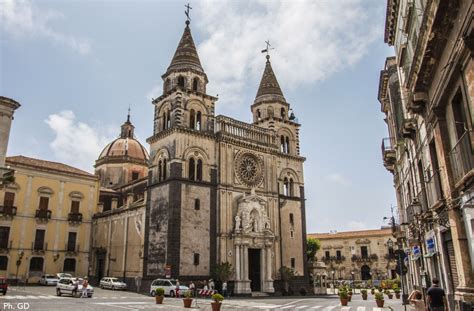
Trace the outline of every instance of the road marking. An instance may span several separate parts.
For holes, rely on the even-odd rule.
[[[314,306],[309,309],[318,309],[322,307],[320,306]]]
[[[285,309],[289,309],[294,307],[294,305],[288,305],[290,306],[285,306],[278,309],[280,309],[284,310]]]
[[[295,309],[301,309],[309,307],[307,305],[303,305],[303,306],[296,307]]]
[[[329,306],[327,307],[326,307],[322,310],[329,311],[335,308],[337,306]]]
[[[358,306],[357,311],[365,311],[366,308],[364,307],[359,307]]]
[[[351,307],[346,306],[342,306],[344,307],[341,307],[341,311],[349,311]]]

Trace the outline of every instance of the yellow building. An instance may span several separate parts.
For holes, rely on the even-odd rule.
[[[98,178],[94,175],[64,164],[19,156],[14,156],[6,158],[6,165],[15,170],[15,182],[0,191],[0,218],[0,276],[4,276],[10,279],[27,279],[29,283],[37,282],[43,273],[53,273],[66,272],[79,276],[88,275],[92,215],[97,212],[98,190]]]

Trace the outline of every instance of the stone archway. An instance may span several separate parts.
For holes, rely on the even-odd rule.
[[[361,268],[361,280],[370,280],[371,278],[371,270],[369,266],[365,265],[364,264]]]

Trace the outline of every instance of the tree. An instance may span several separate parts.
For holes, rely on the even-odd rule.
[[[312,238],[307,238],[307,251],[306,249],[307,255],[307,261],[310,261],[314,259],[316,252],[320,249],[321,245],[321,243],[318,239]]]
[[[295,274],[294,270],[291,268],[284,266],[283,266],[279,269],[281,281],[282,280],[283,281],[285,294],[288,293],[289,289],[289,282],[294,278]]]
[[[218,281],[225,282],[223,281],[228,281],[234,272],[232,265],[228,262],[223,262],[221,263],[216,265],[211,273],[213,278]]]

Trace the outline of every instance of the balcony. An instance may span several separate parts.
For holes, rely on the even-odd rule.
[[[474,162],[472,149],[470,139],[470,132],[468,131],[463,134],[454,147],[449,153],[449,157],[452,171],[453,175],[453,179],[456,186],[463,183],[463,179],[465,179],[471,172],[474,166]]]
[[[352,262],[360,262],[360,263],[376,261],[378,260],[378,256],[375,254],[370,254],[372,255],[365,257],[367,256],[353,255],[351,258]]]
[[[9,218],[13,218],[17,213],[17,209],[15,206],[5,205],[0,205],[0,216],[6,217]]]
[[[345,257],[343,256],[332,256],[328,257],[324,257],[323,256],[322,261],[326,263],[334,262],[338,264],[343,263],[341,262],[345,261]]]
[[[51,210],[37,209],[35,214],[35,218],[36,218],[41,221],[45,221],[47,222],[50,218],[51,220]]]
[[[33,253],[36,254],[44,254],[44,253],[47,249],[48,244],[42,241],[33,241],[32,244],[31,248]]]
[[[427,93],[421,92],[416,92],[418,93],[414,93],[412,99],[408,101],[407,106],[408,107],[406,107],[408,111],[414,114],[420,114],[424,111],[422,110],[427,106],[428,100],[429,102]]]
[[[416,134],[417,128],[416,120],[412,118],[408,118],[410,119],[404,119],[403,122],[401,131],[404,138],[414,139]]]
[[[69,213],[68,216],[68,222],[71,224],[81,224],[82,222],[82,213]]]
[[[393,173],[395,168],[396,159],[396,155],[395,146],[393,138],[384,138],[382,141],[381,150],[382,148],[383,162],[386,169]]]
[[[66,243],[65,248],[67,257],[68,256],[75,256],[79,252],[80,248],[79,244],[75,245],[77,244],[70,243]]]
[[[1,240],[0,243],[0,254],[7,254],[12,247],[12,241],[5,240]]]
[[[427,175],[427,179],[425,182],[425,186],[427,197],[427,206],[430,210],[431,209],[435,208],[443,199],[443,191],[442,193],[440,174],[439,170],[434,172],[428,171],[429,175],[428,177]]]

